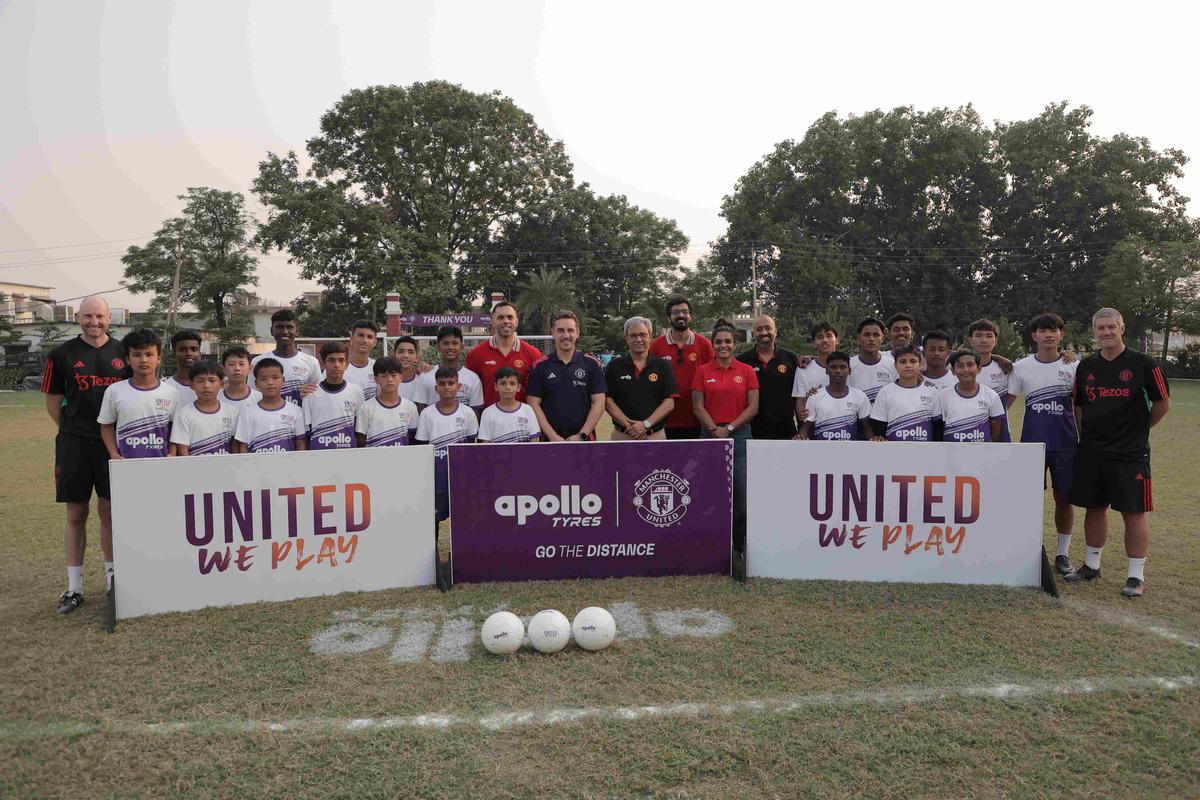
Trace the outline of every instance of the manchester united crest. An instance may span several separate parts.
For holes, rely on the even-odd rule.
[[[648,381],[653,382],[657,382],[658,380],[658,374],[654,373],[651,373],[648,377]]]
[[[657,527],[667,527],[680,521],[686,512],[691,502],[689,482],[669,470],[662,469],[654,471],[635,483],[633,503],[639,516],[648,523]]]
[[[787,367],[783,364],[779,364],[777,367],[777,371],[782,374],[785,374],[787,371]]]
[[[515,367],[519,369],[525,367],[525,362],[521,359],[516,359],[513,363]]]

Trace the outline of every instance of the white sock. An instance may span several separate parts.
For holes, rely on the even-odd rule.
[[[1069,546],[1072,538],[1070,533],[1064,534],[1062,533],[1058,533],[1058,549],[1057,556],[1069,556]]]
[[[83,566],[71,566],[67,565],[68,583],[68,591],[74,593],[82,593],[83,587],[82,581],[83,573]]]
[[[1093,569],[1100,569],[1102,548],[1098,548],[1087,546],[1085,548],[1085,565]]]
[[[107,584],[107,588],[112,589],[112,584],[114,572],[114,562],[108,561],[104,562]]]
[[[1144,580],[1144,569],[1146,558],[1128,558],[1128,577],[1140,580]]]

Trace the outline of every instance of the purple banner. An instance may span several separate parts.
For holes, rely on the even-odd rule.
[[[438,314],[416,313],[406,313],[399,316],[402,324],[410,326],[438,326],[449,325],[463,327],[487,327],[491,325],[491,313],[450,313]]]
[[[731,566],[732,442],[716,440],[678,441],[450,445],[449,452],[451,531],[454,582],[466,582],[707,574],[729,574]]]

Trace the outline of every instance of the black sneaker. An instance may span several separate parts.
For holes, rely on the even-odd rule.
[[[1064,580],[1068,582],[1093,581],[1101,575],[1101,570],[1092,568],[1084,563],[1068,574],[1064,575]]]
[[[1055,557],[1055,566],[1056,570],[1059,574],[1064,576],[1069,574],[1074,571],[1070,564],[1068,556],[1060,555]]]
[[[70,614],[85,602],[82,594],[77,592],[72,592],[68,590],[61,595],[59,604],[56,609],[56,613],[60,615]]]
[[[1144,581],[1137,578],[1129,577],[1121,591],[1121,595],[1128,598],[1134,598],[1142,596],[1145,592]]]

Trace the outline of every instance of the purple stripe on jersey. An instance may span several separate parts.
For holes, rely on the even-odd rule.
[[[295,450],[294,435],[290,429],[285,430],[274,430],[256,437],[253,441],[248,444],[248,450],[253,453],[268,452],[291,452]]]
[[[164,415],[138,421],[117,431],[118,451],[123,458],[136,458],[159,457],[167,455],[170,419]]]
[[[847,415],[829,419],[814,424],[813,435],[815,439],[834,441],[842,440],[847,441],[860,439],[858,417],[854,413]]]
[[[372,447],[405,446],[409,444],[411,431],[406,427],[399,427],[387,430],[372,436],[366,440],[366,447]]]
[[[228,454],[233,431],[223,431],[221,432],[197,441],[187,447],[190,455]]]
[[[970,442],[986,442],[991,440],[990,433],[990,420],[986,414],[979,414],[968,418],[957,420],[946,425],[944,441],[965,443]]]
[[[1026,395],[1025,402],[1025,415],[1022,428],[1021,442],[1041,442],[1045,444],[1048,451],[1072,450],[1076,448],[1078,439],[1076,430],[1071,393],[1067,387],[1055,385],[1041,388]]]
[[[889,422],[885,437],[886,441],[918,441],[924,442],[932,440],[932,419],[926,410],[905,415]]]
[[[355,441],[354,418],[348,416],[324,422],[313,428],[309,435],[310,448],[316,450],[343,449],[354,447]]]

